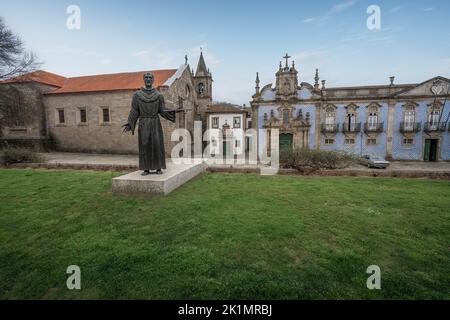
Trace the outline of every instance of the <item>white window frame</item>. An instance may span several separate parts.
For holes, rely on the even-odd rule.
[[[325,111],[325,123],[326,129],[330,131],[334,130],[336,123],[336,113],[334,108],[332,107],[327,107]]]
[[[404,113],[404,129],[408,131],[412,131],[414,130],[415,118],[415,111],[411,109],[406,109]]]
[[[356,139],[352,138],[346,138],[344,142],[346,145],[352,145],[356,144]],[[352,141],[354,142],[349,142]]]
[[[415,139],[413,138],[407,138],[403,137],[402,140],[402,144],[407,146],[411,146],[415,144]],[[405,142],[408,140],[412,141],[409,143]]]
[[[439,121],[441,113],[439,109],[434,109],[436,110],[431,110],[428,116],[428,122],[430,129],[435,130],[437,129],[439,125]]]
[[[233,117],[233,127],[234,129],[238,129],[241,128],[241,122],[242,124],[241,118],[240,116],[237,116]],[[238,120],[238,123],[236,123],[236,120]]]
[[[216,129],[220,128],[219,127],[219,117],[214,116],[212,117],[211,118],[211,128]],[[218,123],[215,123],[216,122]]]
[[[370,112],[368,116],[368,129],[371,130],[376,130],[378,126],[378,112]]]

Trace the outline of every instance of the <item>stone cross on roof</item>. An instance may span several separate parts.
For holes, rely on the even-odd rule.
[[[288,68],[288,59],[292,57],[290,56],[286,53],[286,55],[282,58],[286,59],[286,68]]]

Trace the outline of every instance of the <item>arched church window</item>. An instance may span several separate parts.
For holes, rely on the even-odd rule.
[[[190,98],[190,91],[191,91],[189,86],[187,84],[186,86],[186,97],[189,98]]]
[[[198,88],[198,93],[201,95],[203,95],[205,90],[205,85],[203,83],[199,83]]]

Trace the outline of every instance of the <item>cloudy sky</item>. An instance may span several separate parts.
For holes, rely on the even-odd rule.
[[[66,76],[72,76],[167,68],[176,68],[183,63],[185,54],[189,55],[189,62],[195,69],[201,46],[214,78],[214,100],[241,104],[248,103],[254,91],[255,72],[259,71],[262,84],[274,83],[274,74],[283,55],[287,52],[295,59],[300,81],[313,82],[315,68],[319,68],[321,77],[327,80],[328,86],[387,84],[391,75],[395,75],[398,83],[421,82],[437,75],[450,77],[450,1],[432,0],[349,0],[295,1],[191,0],[125,1],[59,0],[2,1],[0,3],[0,13],[7,25],[22,37],[28,49],[36,52],[45,63],[43,69]],[[367,26],[367,8],[376,4],[381,10],[381,30],[369,30]],[[70,5],[77,5],[81,10],[81,29],[69,30],[65,24],[69,16],[66,11]]]

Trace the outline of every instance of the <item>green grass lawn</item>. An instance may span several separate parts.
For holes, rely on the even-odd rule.
[[[110,192],[112,173],[80,171],[0,170],[0,299],[7,299],[95,299],[335,299],[379,299],[450,298],[450,181],[338,177],[301,177],[228,174],[206,174],[186,184],[166,197],[115,197]],[[70,265],[80,265],[82,277],[82,291],[69,291],[66,287],[66,268]],[[368,265],[378,265],[382,272],[382,289],[370,291],[366,287]]]

